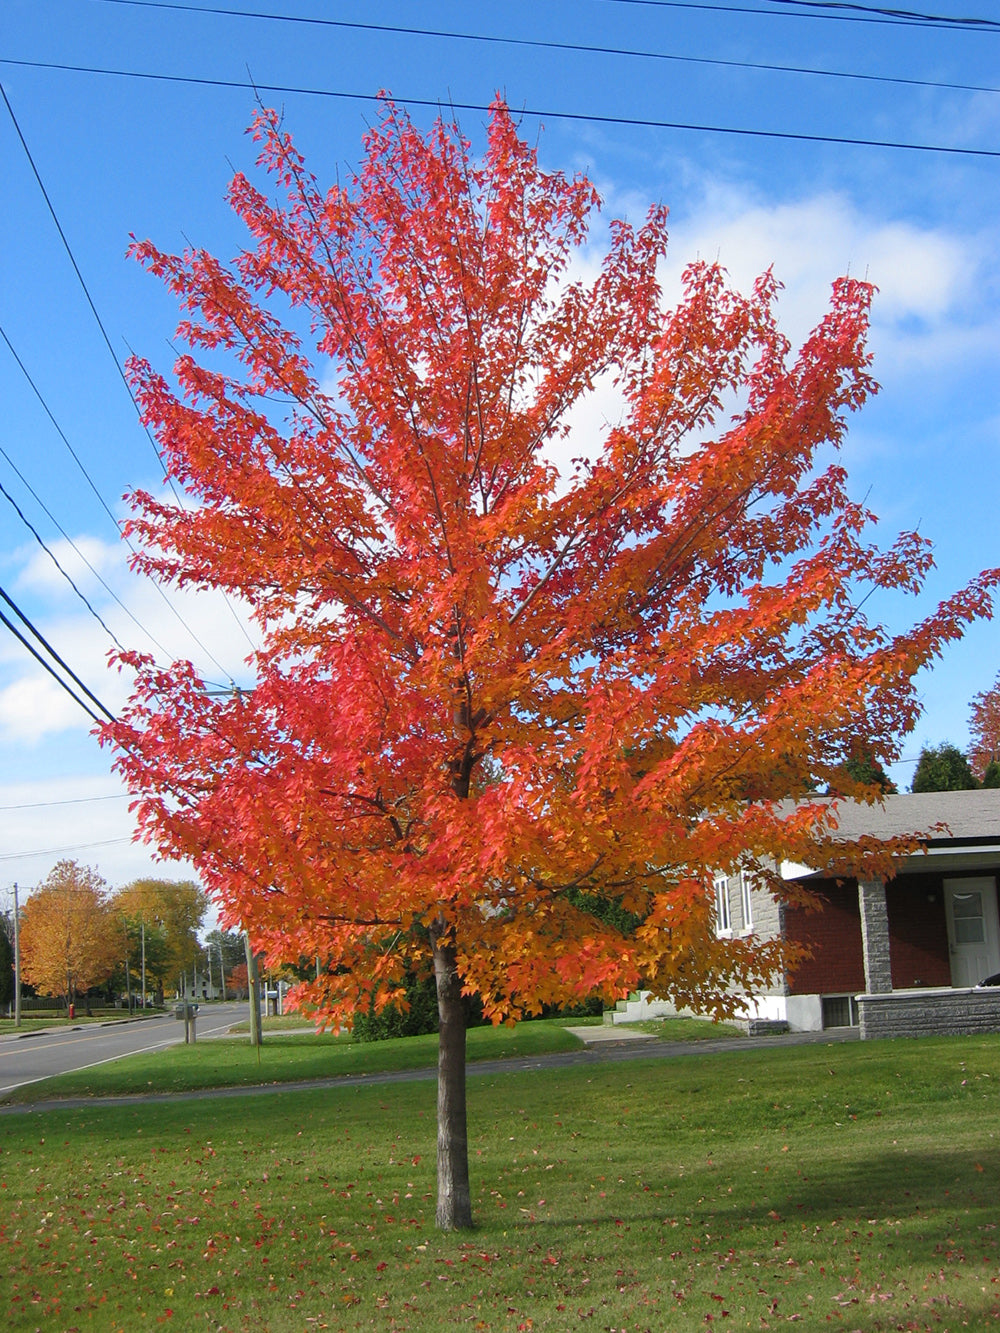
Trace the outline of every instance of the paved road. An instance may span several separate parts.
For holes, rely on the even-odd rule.
[[[19,1087],[56,1074],[89,1067],[127,1055],[168,1046],[184,1040],[184,1023],[173,1017],[172,1009],[167,1015],[109,1024],[86,1024],[76,1028],[64,1027],[0,1037],[0,1095]],[[234,1003],[202,1005],[196,1023],[197,1039],[222,1033],[249,1015],[247,1003]]]

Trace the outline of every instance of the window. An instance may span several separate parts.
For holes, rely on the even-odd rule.
[[[985,924],[982,892],[977,890],[969,892],[954,892],[952,898],[952,911],[956,944],[970,944],[983,943],[985,939]]]
[[[716,935],[731,934],[731,922],[728,887],[728,880],[726,876],[718,876],[714,881],[716,922]]]
[[[752,888],[752,879],[746,871],[740,870],[740,891],[743,929],[747,932],[751,932],[753,925]]]
[[[854,1027],[859,1025],[858,1007],[855,997],[847,995],[840,996],[821,996],[822,1014],[822,1029],[835,1028]]]

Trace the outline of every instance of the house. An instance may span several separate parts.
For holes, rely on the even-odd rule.
[[[820,901],[818,912],[788,904],[764,906],[768,895],[729,879],[724,889],[731,920],[746,901],[751,916],[738,915],[739,926],[780,930],[787,940],[807,947],[810,955],[779,985],[747,1005],[748,1018],[784,1019],[793,1030],[817,1030],[859,1025],[862,1037],[960,1031],[1000,1031],[1000,988],[979,985],[1000,972],[1000,921],[996,880],[1000,874],[1000,790],[889,795],[874,806],[845,800],[838,803],[838,838],[849,844],[865,836],[887,839],[932,831],[921,851],[898,859],[893,877],[885,882],[826,877],[806,866],[783,863],[782,879],[803,883]]]
[[[778,1024],[803,1032],[858,1025],[862,1037],[1000,1030],[1000,921],[997,886],[1000,875],[1000,790],[890,795],[874,806],[843,799],[837,803],[838,838],[849,844],[865,836],[884,839],[930,833],[919,852],[898,858],[893,876],[885,881],[830,877],[801,864],[783,863],[781,877],[807,887],[818,902],[818,911],[777,901],[744,872],[715,880],[716,931],[721,935],[752,934],[764,940],[778,934],[808,950],[808,956],[776,985],[744,1002],[743,1012],[752,1030]],[[654,1000],[651,1006],[630,1005],[618,1020],[672,1011],[672,1007]]]

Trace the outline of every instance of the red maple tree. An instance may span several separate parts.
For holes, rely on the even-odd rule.
[[[970,766],[977,777],[982,781],[990,767],[1000,761],[1000,675],[992,687],[974,696],[970,706],[970,727],[971,743],[968,755]]]
[[[614,221],[599,276],[587,282],[572,267],[598,199],[590,182],[544,171],[498,101],[480,160],[456,127],[439,122],[425,135],[389,103],[354,180],[322,192],[271,111],[252,126],[281,205],[238,174],[229,197],[253,242],[228,268],[200,249],[172,256],[143,241],[133,252],[174,291],[185,313],[173,384],[139,359],[129,369],[143,411],[190,506],[138,492],[130,528],[145,571],[189,585],[221,587],[251,603],[262,635],[253,691],[219,700],[186,662],[166,668],[129,653],[135,688],[122,720],[105,728],[149,834],[166,854],[191,857],[228,923],[243,921],[272,964],[321,959],[297,999],[338,1022],[393,999],[408,973],[434,968],[440,1005],[438,1225],[471,1226],[465,1114],[465,992],[496,1021],[597,991],[610,1000],[636,985],[719,1015],[784,965],[777,942],[716,939],[711,875],[742,866],[775,884],[775,857],[835,865],[829,810],[803,803],[790,819],[772,800],[807,796],[859,749],[887,763],[918,714],[911,678],[971,617],[987,614],[996,573],[982,577],[908,634],[891,638],[860,609],[872,588],[918,589],[931,560],[926,541],[909,533],[882,551],[866,535],[872,516],[850,499],[836,453],[848,416],[873,389],[865,346],[871,287],[840,279],[827,315],[796,355],[777,327],[772,274],[740,296],[712,263],[688,267],[680,305],[664,309],[657,273],[666,248],[666,210],[654,206],[639,229]],[[612,378],[623,406],[595,456],[561,465],[570,412]]]

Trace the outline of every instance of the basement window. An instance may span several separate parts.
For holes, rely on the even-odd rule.
[[[853,995],[843,995],[839,996],[821,996],[822,1014],[822,1029],[835,1028],[855,1027],[859,1025],[859,1017],[857,1001]]]

